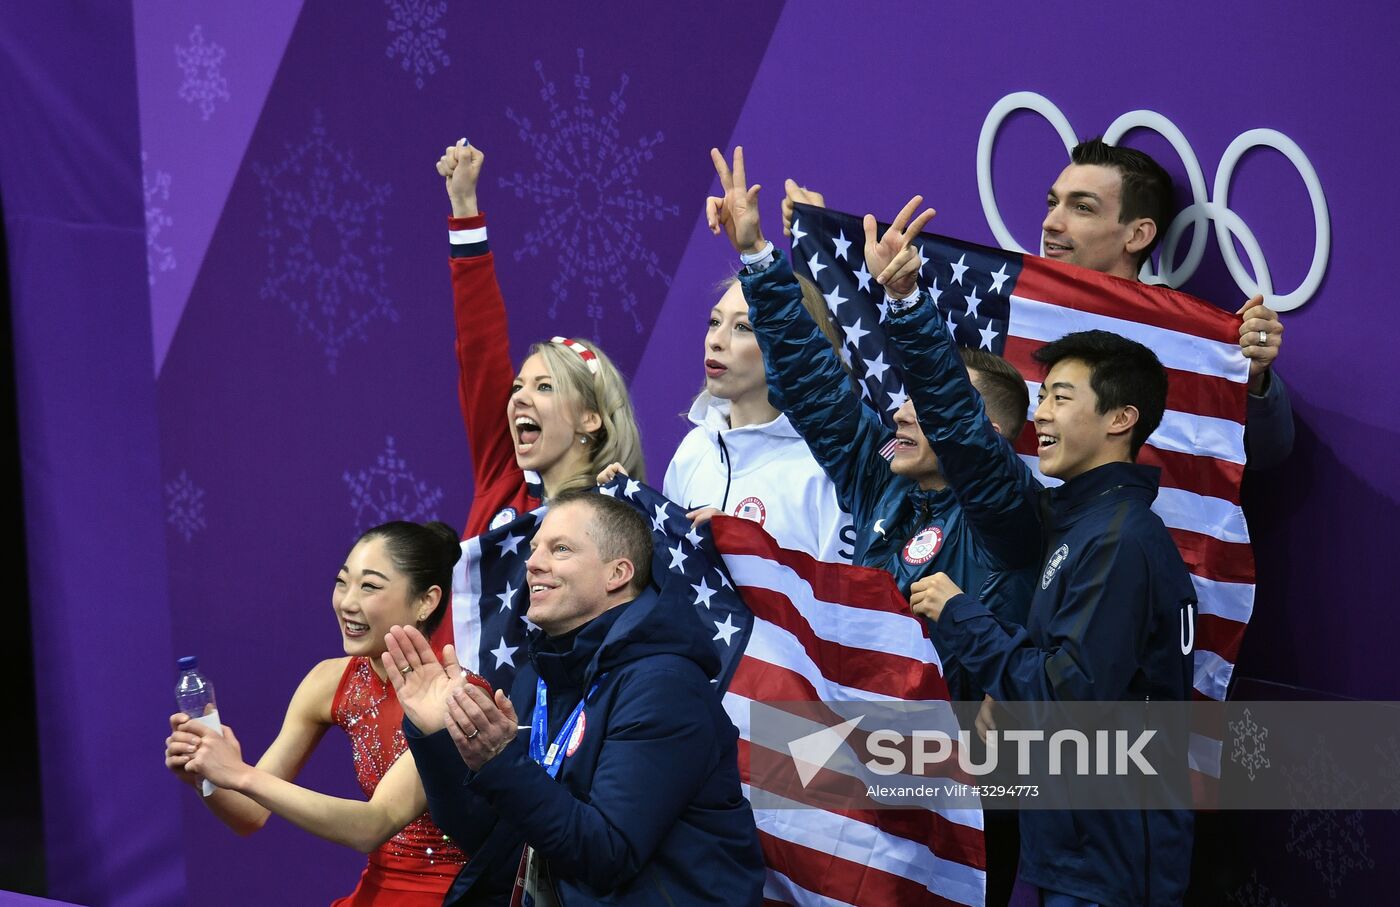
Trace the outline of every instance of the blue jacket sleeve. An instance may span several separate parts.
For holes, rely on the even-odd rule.
[[[913,402],[920,425],[939,460],[940,468],[984,548],[1003,568],[1014,569],[1033,565],[1041,554],[1040,522],[1036,495],[1040,485],[1006,440],[997,433],[932,302],[923,290],[917,303],[904,311],[888,317],[888,338],[899,359],[907,392]]]
[[[470,790],[467,784],[470,772],[446,730],[424,736],[406,716],[403,721],[405,741],[414,758],[434,823],[451,837],[464,853],[475,854],[497,823],[497,814],[486,800]]]
[[[827,339],[801,304],[801,288],[784,253],[777,251],[773,265],[758,274],[740,274],[740,280],[774,394],[835,487],[843,505],[861,523],[870,520],[864,509],[872,506],[893,476],[879,450],[893,434],[853,391],[847,375]]]
[[[602,895],[627,883],[641,871],[718,763],[720,749],[714,725],[696,717],[709,715],[714,694],[698,671],[686,673],[668,668],[634,676],[617,694],[592,778],[587,802],[576,798],[567,786],[551,779],[543,768],[530,759],[523,740],[515,740],[471,778],[470,787],[502,813],[508,813],[533,847],[542,854],[559,877],[578,879]]]
[[[1096,539],[1078,558],[1064,582],[1064,593],[1045,630],[1045,646],[1036,646],[1025,629],[1000,623],[982,603],[966,593],[949,599],[937,625],[940,638],[992,697],[1001,701],[1080,701],[1121,699],[1137,673],[1150,619],[1149,565],[1146,554],[1135,540],[1116,537],[1111,532]]]
[[[1247,469],[1266,469],[1280,464],[1291,452],[1294,441],[1294,423],[1290,400],[1286,387],[1278,374],[1271,369],[1264,395],[1247,395],[1246,429],[1244,437]]]

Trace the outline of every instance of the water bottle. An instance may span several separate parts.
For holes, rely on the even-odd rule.
[[[220,722],[212,683],[199,672],[197,658],[192,656],[178,658],[177,667],[179,674],[175,694],[178,710],[222,735],[222,727]],[[203,796],[208,797],[214,792],[215,786],[207,780],[203,780],[201,789]]]

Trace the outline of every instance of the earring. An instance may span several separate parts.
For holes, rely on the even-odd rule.
[[[579,444],[585,445],[589,443],[589,437],[586,435],[581,435],[579,439]]]

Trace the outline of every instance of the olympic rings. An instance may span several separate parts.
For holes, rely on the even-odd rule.
[[[1182,132],[1169,119],[1154,111],[1134,110],[1117,117],[1104,133],[1104,141],[1113,145],[1134,128],[1155,130],[1169,142],[1184,163],[1193,200],[1170,224],[1161,240],[1160,273],[1153,273],[1151,261],[1144,263],[1140,277],[1145,282],[1179,287],[1193,276],[1204,258],[1207,222],[1213,222],[1222,257],[1237,286],[1248,296],[1263,294],[1274,311],[1291,311],[1308,302],[1319,288],[1329,260],[1331,239],[1330,215],[1321,182],[1309,159],[1294,141],[1274,129],[1251,129],[1240,135],[1227,147],[1216,173],[1212,194],[1208,194],[1202,166]],[[1257,146],[1273,148],[1285,156],[1302,178],[1311,202],[1315,229],[1315,246],[1309,269],[1301,284],[1290,293],[1275,294],[1270,270],[1259,243],[1243,220],[1228,207],[1228,193],[1233,174],[1245,152]],[[1006,227],[997,204],[991,179],[991,155],[995,137],[1007,115],[1020,108],[1040,114],[1056,131],[1068,153],[1078,140],[1064,113],[1044,95],[1025,91],[1009,94],[992,106],[981,129],[977,152],[978,192],[988,224],[998,242],[1004,249],[1025,252]],[[1183,262],[1175,264],[1181,236],[1189,226],[1193,235]],[[1249,259],[1253,274],[1243,265],[1234,245],[1237,239]]]

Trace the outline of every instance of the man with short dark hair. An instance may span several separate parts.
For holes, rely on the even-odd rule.
[[[1042,491],[1041,507],[1024,504],[1006,515],[1009,521],[1038,527],[1045,559],[1024,628],[1004,623],[941,572],[917,584],[910,599],[912,610],[938,623],[939,635],[969,673],[998,701],[1188,700],[1191,691],[1194,588],[1172,538],[1151,505],[1157,493],[1159,470],[1134,463],[1138,450],[1163,418],[1168,378],[1156,356],[1145,346],[1106,331],[1072,333],[1039,349],[1034,358],[1047,368],[1035,414],[1040,471],[1065,483]],[[1032,811],[1021,813],[1021,879],[1041,888],[1048,904],[1180,904],[1189,876],[1193,816],[1187,811]],[[979,472],[1002,485],[1012,500],[1023,501],[1024,468],[1003,445],[972,446],[946,443],[936,434],[930,438],[950,477]],[[951,341],[936,336],[944,380],[966,398],[973,391],[951,362]]]
[[[390,652],[399,671],[389,673],[405,711],[405,734],[436,821],[470,856],[444,903],[505,906],[515,886],[523,903],[547,907],[599,904],[749,905],[761,902],[764,871],[753,814],[741,790],[737,761],[737,734],[710,682],[721,666],[709,635],[691,608],[664,605],[647,585],[652,550],[650,530],[642,516],[628,505],[591,490],[557,495],[533,538],[526,568],[530,600],[527,616],[542,632],[530,636],[529,660],[516,675],[511,697],[452,681],[458,670],[448,647],[441,667],[422,638],[395,627]],[[516,704],[531,732],[518,735]]]

